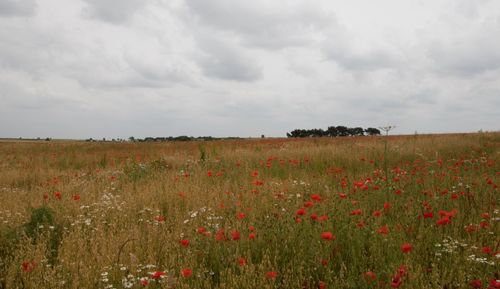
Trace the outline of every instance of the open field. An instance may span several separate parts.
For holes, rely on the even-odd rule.
[[[500,225],[499,163],[500,133],[481,134],[303,139],[271,139],[200,142],[136,143],[38,142],[0,141],[0,288],[386,288],[500,288]]]

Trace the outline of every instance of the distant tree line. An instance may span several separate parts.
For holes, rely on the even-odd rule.
[[[121,138],[117,138],[107,139],[106,138],[98,139],[89,138],[84,140],[87,142],[125,142],[126,140]]]
[[[143,139],[137,139],[133,137],[129,137],[129,141],[146,142],[157,142],[178,141],[208,141],[212,140],[229,139],[240,139],[237,137],[228,137],[220,138],[209,136],[200,136],[196,137],[188,136],[178,136],[174,137],[170,136],[168,137],[146,137]]]
[[[320,137],[341,137],[348,136],[379,135],[381,134],[380,130],[376,128],[371,128],[364,129],[361,127],[357,127],[351,128],[344,126],[329,126],[327,130],[321,129],[296,129],[286,134],[290,138]]]

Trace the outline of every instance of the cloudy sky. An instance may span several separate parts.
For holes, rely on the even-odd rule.
[[[243,136],[281,136],[295,128],[325,128],[331,125],[373,127],[396,125],[395,133],[464,132],[500,129],[500,0],[381,0],[377,1],[287,0],[278,1],[256,0],[0,0],[0,137],[108,138],[182,135]]]

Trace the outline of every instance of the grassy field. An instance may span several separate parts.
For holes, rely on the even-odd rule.
[[[499,132],[456,135],[432,135],[322,139],[269,139],[201,142],[137,143],[36,142],[0,141],[0,288],[386,288],[500,288],[500,257]]]

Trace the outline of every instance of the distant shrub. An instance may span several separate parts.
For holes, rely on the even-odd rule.
[[[159,172],[165,171],[171,167],[171,166],[165,159],[161,158],[154,160],[149,164],[150,169],[156,171],[161,171]]]
[[[0,288],[6,288],[7,268],[12,261],[15,255],[15,250],[18,243],[18,235],[14,229],[6,227],[0,227]]]
[[[123,170],[125,175],[130,179],[133,181],[137,181],[142,178],[146,176],[148,172],[146,164],[129,161],[125,166]]]
[[[47,248],[49,253],[48,260],[49,264],[54,264],[57,259],[58,251],[62,238],[62,225],[57,223],[55,218],[54,213],[51,209],[45,206],[33,209],[31,213],[30,221],[24,225],[24,231],[27,236],[31,239],[33,243],[38,243],[41,239],[41,235],[45,233],[48,240]]]
[[[207,155],[206,151],[205,146],[204,146],[200,144],[198,147],[198,148],[200,155],[200,161],[203,162],[207,159]]]

